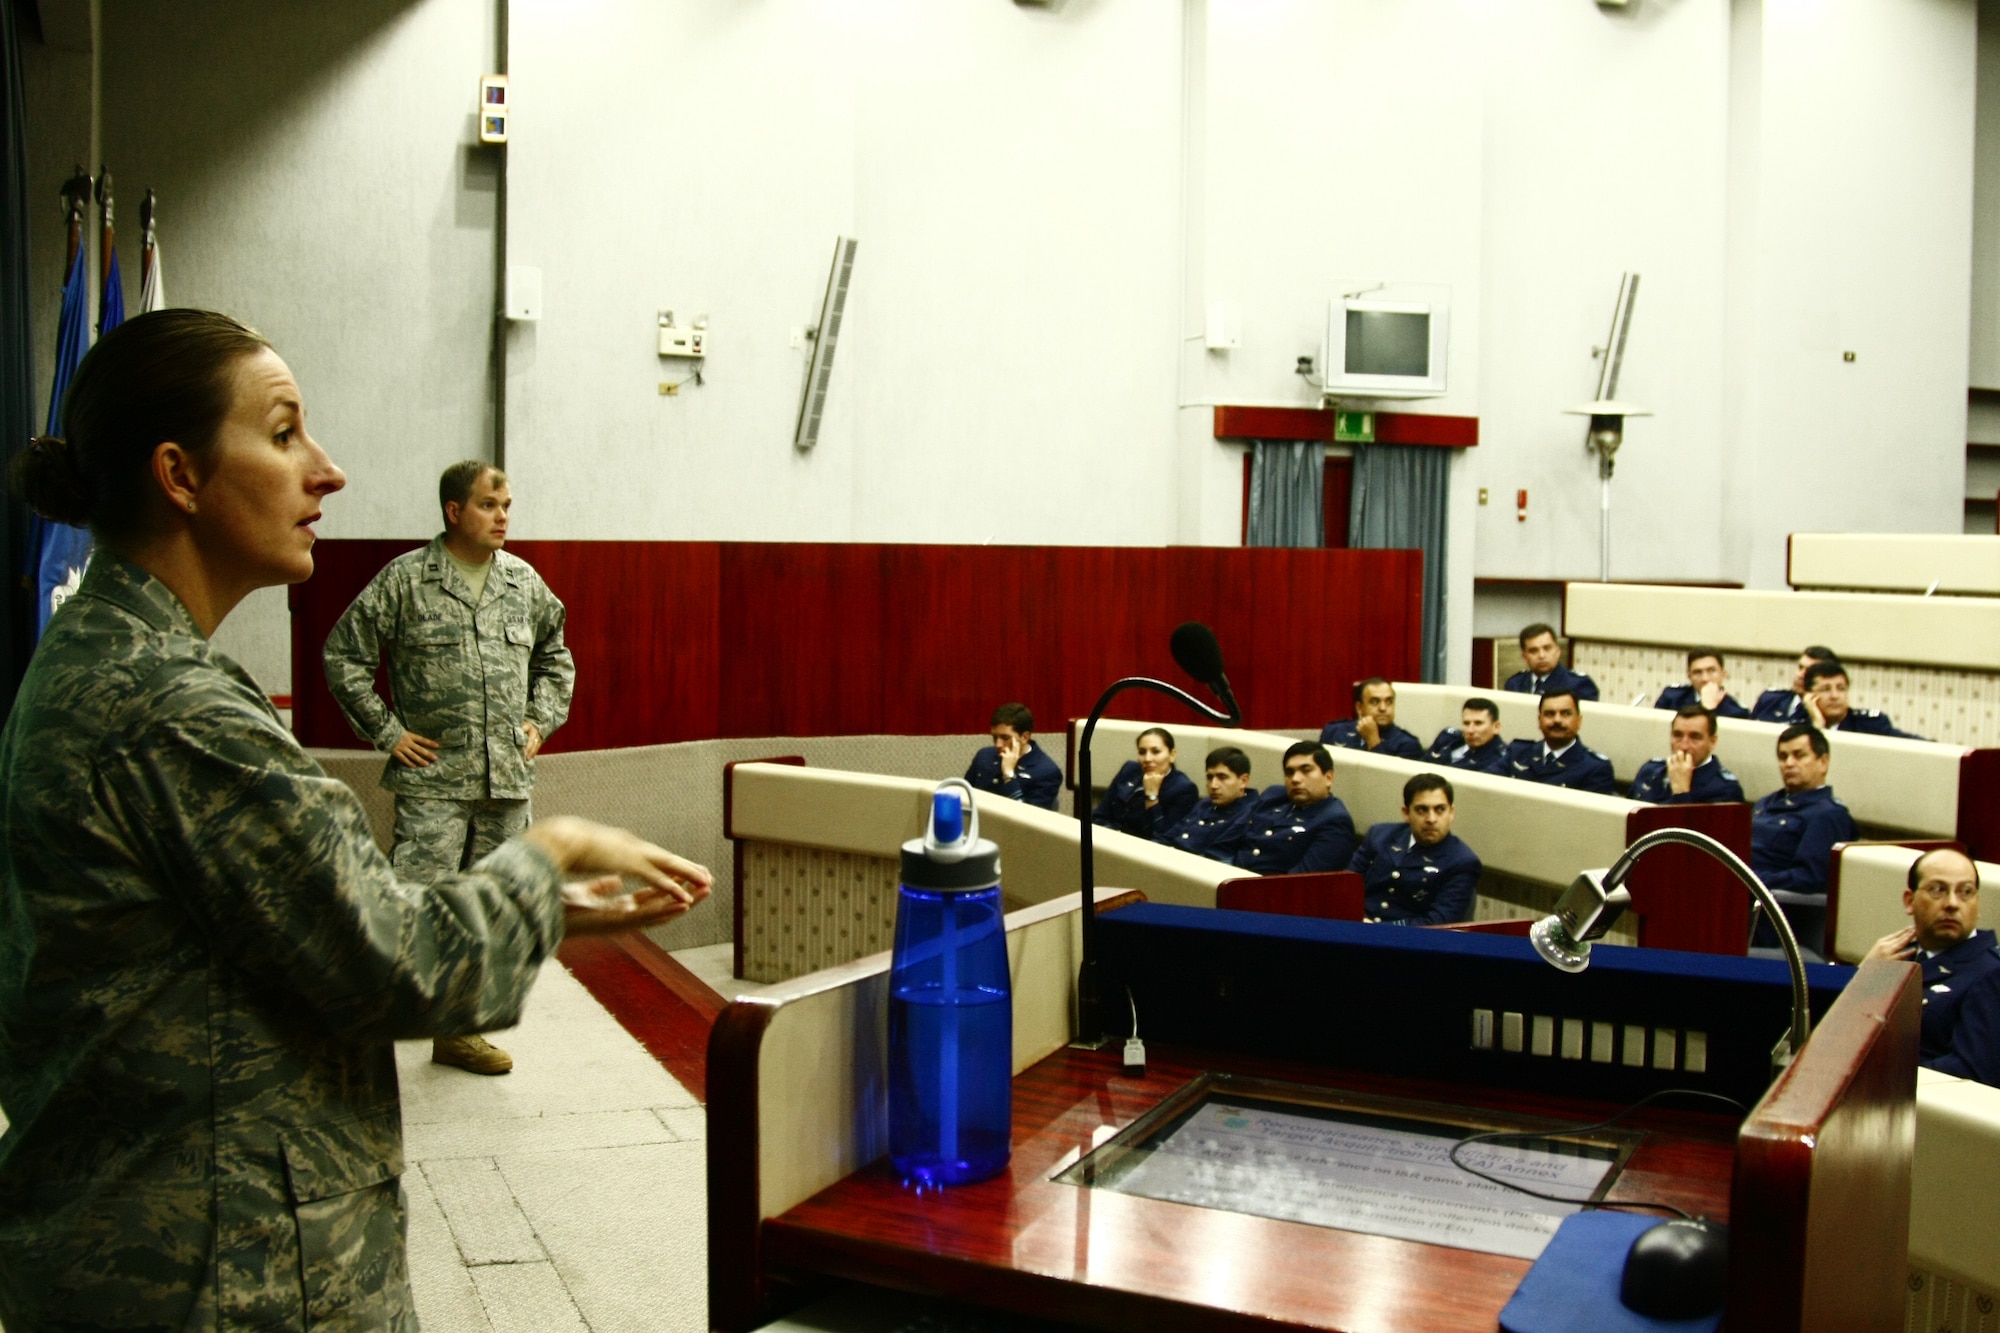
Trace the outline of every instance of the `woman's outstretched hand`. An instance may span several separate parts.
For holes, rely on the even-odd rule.
[[[534,822],[521,836],[548,854],[564,875],[563,897],[568,935],[582,935],[640,929],[685,913],[710,894],[711,872],[625,830],[574,817],[560,816]],[[628,892],[626,881],[638,881],[638,889]]]

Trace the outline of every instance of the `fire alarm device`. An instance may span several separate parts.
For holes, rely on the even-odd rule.
[[[479,125],[479,139],[482,143],[505,144],[508,140],[509,91],[508,76],[495,74],[481,77],[477,113]]]
[[[1517,492],[1517,521],[1526,523],[1528,515],[1528,491],[1520,488]]]

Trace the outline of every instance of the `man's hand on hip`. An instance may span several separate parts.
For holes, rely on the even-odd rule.
[[[524,747],[523,756],[526,761],[534,760],[544,741],[544,737],[534,722],[524,722],[521,727],[524,738]]]
[[[391,756],[406,767],[423,768],[430,766],[435,760],[440,742],[406,730],[391,750]]]

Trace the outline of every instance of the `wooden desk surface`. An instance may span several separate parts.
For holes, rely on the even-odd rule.
[[[1587,1123],[1614,1113],[1614,1106],[1479,1090],[1477,1104],[1468,1104],[1464,1086],[1362,1075],[1220,1055],[1151,1049],[1145,1078],[1123,1077],[1116,1052],[1061,1051],[1019,1075],[1014,1084],[1014,1147],[1008,1173],[981,1184],[921,1196],[902,1187],[883,1160],[764,1224],[765,1258],[775,1265],[1116,1329],[1142,1330],[1294,1327],[1331,1330],[1472,1330],[1488,1333],[1530,1264],[1525,1260],[1202,1208],[1052,1182],[1051,1177],[1205,1070],[1247,1073],[1374,1094]],[[1737,1125],[1735,1118],[1649,1108],[1620,1125],[1648,1132],[1610,1191],[1609,1199],[1664,1202],[1726,1222]]]

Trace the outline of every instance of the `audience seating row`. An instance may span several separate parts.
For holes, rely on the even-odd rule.
[[[2000,535],[1793,533],[1788,544],[1788,582],[1795,589],[1985,596],[2000,596]]]
[[[1840,800],[1872,837],[1957,838],[1979,855],[2000,857],[2000,750],[1834,732],[1829,734],[1832,758],[1829,780]],[[1493,700],[1500,707],[1502,731],[1510,739],[1538,739],[1536,695],[1399,681],[1397,688],[1397,723],[1428,744],[1441,728],[1458,726],[1464,700],[1475,695]],[[1667,753],[1671,713],[1651,707],[1591,702],[1583,706],[1582,742],[1608,756],[1620,781],[1629,783],[1642,763]],[[1738,776],[1747,797],[1754,800],[1782,786],[1774,753],[1781,725],[1723,718],[1718,727],[1717,759]]]
[[[1831,864],[1827,904],[1829,961],[1857,964],[1876,940],[1911,923],[1901,904],[1910,865],[1927,849],[1956,844],[1946,840],[1913,840],[1906,843],[1863,842],[1837,845]],[[2000,895],[2000,866],[1983,860],[1975,862],[1982,886]],[[1982,926],[1990,930],[1997,923],[1994,915],[1985,916]]]
[[[1564,625],[1575,669],[1594,678],[1606,701],[1651,700],[1665,685],[1685,680],[1685,651],[1707,645],[1726,653],[1733,692],[1747,704],[1759,689],[1790,686],[1798,652],[1808,644],[1826,644],[1838,651],[1850,674],[1855,705],[1887,711],[1902,729],[1952,744],[2000,745],[2000,599],[1860,593],[1731,590],[1654,585],[1573,582],[1565,586]]]
[[[1748,859],[1750,815],[1748,806],[1658,806],[1476,773],[1452,772],[1456,812],[1455,831],[1483,862],[1478,919],[1504,919],[1545,912],[1581,869],[1608,866],[1638,837],[1659,827],[1694,827],[1708,833]],[[1631,885],[1633,908],[1610,936],[1613,942],[1741,955],[1748,932],[1750,901],[1727,871],[1699,853],[1668,848],[1643,862]],[[1359,751],[1337,750],[1333,792],[1347,806],[1359,834],[1375,823],[1401,820],[1403,784],[1427,765]],[[1211,747],[1240,746],[1252,759],[1252,781],[1262,789],[1282,783],[1282,752],[1299,737],[1210,726],[1172,726],[1180,767],[1197,776]],[[1137,737],[1151,722],[1104,718],[1093,736],[1092,783],[1132,755]],[[1075,774],[1075,724],[1071,725],[1069,773]]]

